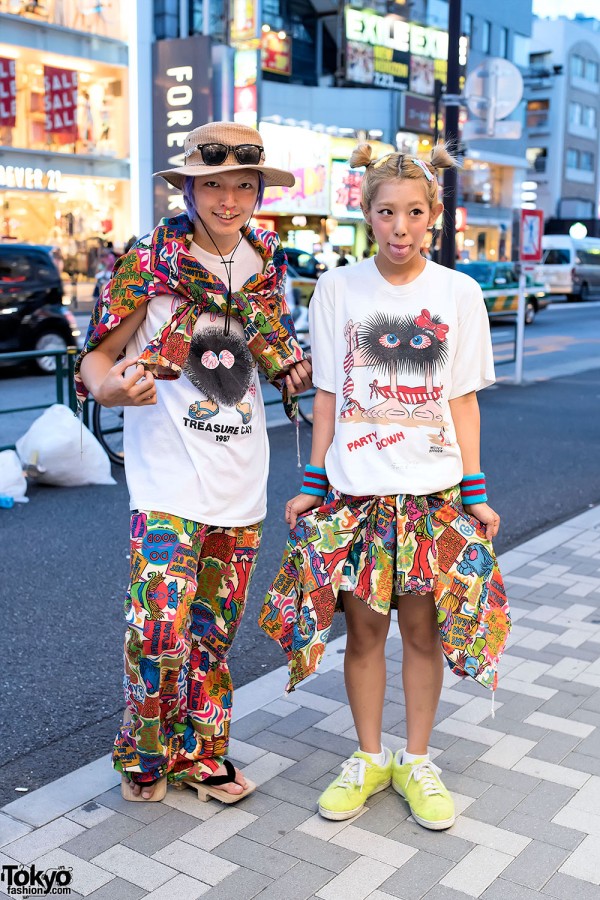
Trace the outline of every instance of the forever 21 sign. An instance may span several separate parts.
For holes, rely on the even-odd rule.
[[[156,41],[153,46],[153,167],[157,171],[184,165],[183,144],[185,137],[193,128],[210,120],[212,115],[211,72],[211,53],[210,40],[207,36],[196,35],[189,38]],[[161,178],[155,178],[154,183],[154,216],[156,222],[161,216],[178,214],[183,207],[181,193]]]

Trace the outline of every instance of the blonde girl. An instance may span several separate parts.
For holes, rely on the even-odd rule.
[[[455,673],[470,676],[494,690],[498,662],[509,628],[508,607],[491,543],[501,519],[489,504],[480,463],[480,421],[476,392],[495,381],[488,319],[480,288],[473,279],[425,259],[420,251],[427,231],[441,215],[437,169],[456,165],[443,144],[436,147],[428,161],[395,152],[374,160],[369,144],[358,145],[349,165],[366,168],[362,184],[362,211],[379,251],[353,267],[335,268],[320,278],[309,310],[315,396],[312,453],[300,492],[286,504],[286,518],[292,529],[281,567],[266,598],[260,622],[269,635],[279,641],[290,659],[290,690],[317,667],[323,653],[336,606],[346,614],[345,683],[360,745],[319,799],[319,812],[328,819],[346,819],[360,813],[368,797],[392,783],[422,827],[445,829],[454,823],[454,803],[427,751],[442,686],[444,657]],[[385,648],[392,608],[396,610],[403,647],[402,675],[406,709],[406,748],[393,755],[381,742],[386,675]]]

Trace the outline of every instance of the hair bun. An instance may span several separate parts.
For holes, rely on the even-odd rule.
[[[441,141],[434,146],[431,152],[430,162],[426,163],[428,166],[432,166],[434,169],[458,167],[459,163],[456,157],[449,152],[449,143]]]
[[[366,142],[361,142],[352,152],[349,162],[350,167],[353,168],[365,167],[369,165],[373,157],[373,153],[371,145]]]

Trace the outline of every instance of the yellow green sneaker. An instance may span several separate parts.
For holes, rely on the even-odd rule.
[[[392,786],[408,803],[413,817],[417,823],[428,829],[441,830],[451,827],[455,820],[454,801],[439,776],[442,771],[429,760],[419,759],[412,763],[402,764],[402,749],[396,753],[393,763]]]
[[[386,789],[391,784],[393,757],[391,752],[384,747],[387,762],[382,766],[375,765],[369,754],[357,751],[343,763],[341,773],[322,794],[319,799],[319,812],[323,817],[333,820],[345,820],[358,814],[364,807],[366,801],[370,796]]]

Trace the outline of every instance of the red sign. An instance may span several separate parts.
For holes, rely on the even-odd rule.
[[[542,256],[542,238],[544,225],[543,218],[543,211],[536,209],[522,209],[520,219],[520,260],[523,262],[541,262]]]
[[[270,72],[281,75],[287,76],[291,76],[291,41],[288,36],[280,37],[278,32],[270,31],[262,34],[262,56],[261,67],[263,71]]]
[[[16,121],[16,76],[15,59],[0,58],[0,127],[15,127]]]
[[[77,138],[77,128],[78,76],[77,71],[45,66],[44,71],[44,106],[46,117],[45,129],[47,133],[64,137],[74,142]]]
[[[458,232],[465,232],[467,225],[467,211],[465,207],[457,207],[455,213],[455,230]]]

